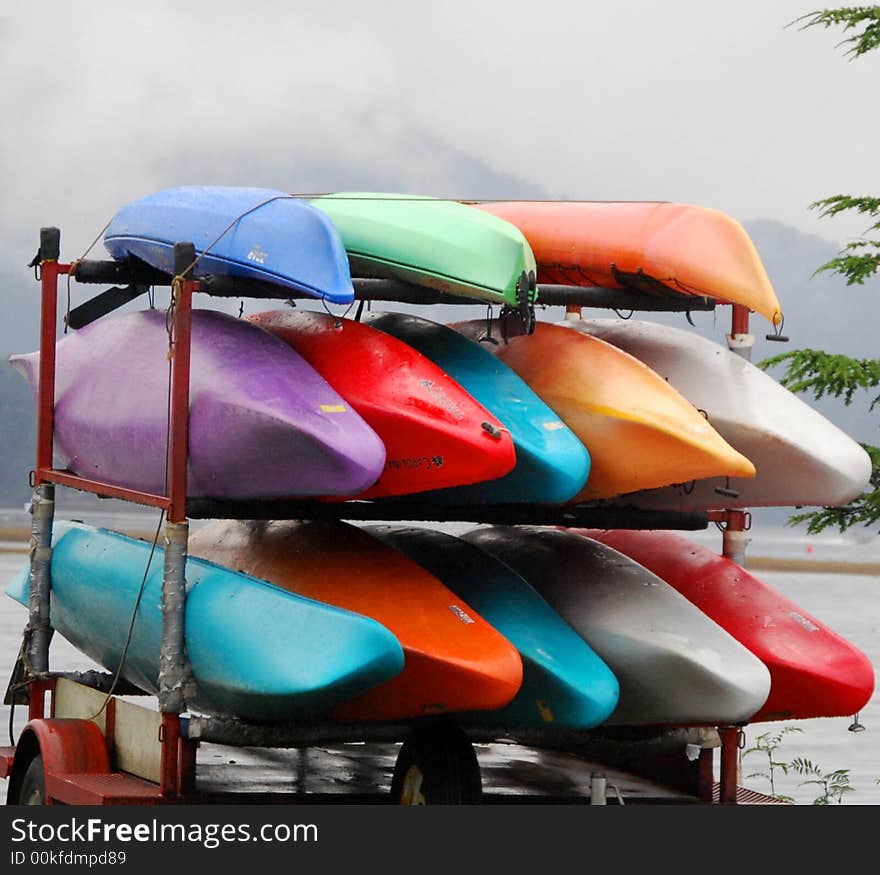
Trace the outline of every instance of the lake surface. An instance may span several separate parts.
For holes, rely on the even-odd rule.
[[[852,791],[844,796],[844,804],[880,804],[880,692],[876,691],[859,716],[865,732],[847,731],[853,719],[845,717],[749,725],[746,730],[746,747],[753,747],[761,733],[776,732],[785,726],[795,726],[803,731],[786,735],[773,758],[787,762],[797,757],[807,758],[825,772],[848,768]],[[752,572],[862,650],[876,667],[880,666],[880,574],[814,573],[799,571],[756,571]],[[880,559],[880,540],[863,536],[810,538],[785,531],[762,534],[755,533],[748,554],[772,554],[776,556],[825,556],[842,561],[869,562]],[[4,685],[17,654],[27,610],[0,592],[0,680]],[[51,667],[56,670],[76,670],[94,668],[95,664],[56,634],[51,647]],[[20,541],[0,542],[0,589],[27,564],[27,556]],[[820,791],[814,786],[802,786],[803,776],[776,774],[776,792],[792,796],[798,804],[811,804]],[[769,784],[762,778],[747,778],[751,772],[767,772],[766,758],[759,754],[751,754],[742,761],[743,786],[769,793]],[[713,531],[688,533],[694,540],[720,550],[720,533]],[[15,735],[25,722],[25,709],[19,706],[15,713]],[[5,739],[10,709],[3,705],[1,719]],[[0,781],[0,799],[5,799],[6,781]],[[155,517],[147,517],[146,529],[155,525]]]

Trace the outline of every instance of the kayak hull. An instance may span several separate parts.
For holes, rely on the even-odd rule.
[[[388,334],[354,320],[334,317],[326,313],[279,310],[250,315],[247,319],[284,341],[313,366],[378,435],[386,448],[385,468],[376,483],[356,498],[367,499],[422,492],[500,478],[512,469],[516,460],[513,442],[498,420],[455,381],[426,356]]]
[[[190,707],[211,713],[230,714],[247,720],[268,721],[320,716],[339,703],[399,674],[403,667],[403,653],[393,634],[373,620],[280,590],[264,582],[196,558],[188,558],[186,569],[185,647],[197,687]],[[152,544],[104,529],[57,521],[55,536],[51,565],[51,620],[53,628],[81,652],[115,673],[125,648],[128,629],[141,584],[145,582],[121,676],[146,692],[157,694],[162,630],[161,598],[164,552],[158,545],[145,577]],[[27,606],[29,568],[25,568],[9,585],[6,593]]]
[[[576,502],[605,498],[643,489],[714,475],[754,476],[754,465],[729,445],[687,400],[646,365],[608,343],[559,325],[538,321],[533,334],[513,337],[488,348],[513,370],[552,408],[590,452],[591,466],[586,486],[572,500]],[[487,327],[484,319],[454,324],[455,328],[474,340],[484,336]]]
[[[257,327],[215,310],[192,311],[192,338],[187,486],[189,496],[237,499],[355,493],[370,487],[381,474],[386,454],[381,440],[312,367],[281,341]],[[86,478],[155,494],[165,494],[168,370],[168,338],[163,311],[152,310],[104,318],[66,336],[56,344],[56,389],[55,434],[56,464]],[[39,353],[11,357],[10,362],[27,377],[36,399]]]
[[[198,258],[191,275],[198,278],[214,274],[269,283],[336,303],[350,303],[355,299],[348,262],[341,239],[327,216],[304,201],[279,190],[220,186],[185,186],[159,191],[126,205],[116,213],[104,235],[104,245],[115,261],[136,258],[167,274],[174,274],[173,248],[176,243],[194,243]]]
[[[705,510],[773,506],[844,505],[860,495],[869,484],[871,473],[870,457],[856,441],[758,367],[727,349],[691,332],[646,321],[596,319],[567,322],[566,326],[610,343],[645,363],[706,414],[708,420],[724,439],[754,463],[757,472],[754,478],[711,478],[628,496],[634,504],[650,508],[684,512]]]
[[[474,529],[461,537],[490,552],[527,580],[567,621],[609,666],[620,683],[620,699],[606,726],[667,725],[722,725],[747,721],[764,705],[770,690],[770,675],[765,665],[733,637],[657,576],[611,547],[570,533],[539,528],[497,526]]]
[[[471,710],[490,710],[506,706],[517,693],[522,682],[522,662],[514,646],[447,587],[407,557],[354,526],[340,522],[277,522],[262,524],[216,520],[190,536],[190,552],[267,581],[287,590],[373,618],[394,634],[405,653],[405,669],[393,679],[332,709],[333,718],[342,721],[392,720]]]
[[[750,722],[848,716],[860,711],[872,697],[875,684],[874,670],[867,656],[804,609],[727,558],[674,533],[652,531],[600,530],[570,530],[605,543],[651,570],[731,634],[767,665],[772,679],[769,697]]]
[[[524,273],[534,279],[536,267],[533,254],[525,238],[517,228],[502,219],[477,212],[455,201],[413,195],[347,192],[316,198],[310,202],[329,216],[342,236],[354,276],[370,278],[396,279],[455,295],[516,306],[518,282]]]
[[[551,408],[510,368],[499,358],[454,329],[419,317],[398,313],[379,313],[368,317],[367,324],[398,339],[427,357],[495,416],[512,439],[516,457],[515,468],[502,477],[471,486],[431,492],[431,501],[460,504],[479,503],[564,503],[577,495],[586,484],[590,469],[590,456],[584,445]]]
[[[744,228],[728,215],[712,209],[686,204],[659,202],[546,202],[481,203],[474,206],[517,225],[531,244],[538,266],[538,283],[621,288],[621,273],[635,276],[637,282],[647,279],[666,286],[672,293],[708,297],[720,302],[745,305],[778,326],[782,317],[781,306],[756,249]]]
[[[524,728],[551,726],[573,730],[590,728],[604,722],[614,710],[619,696],[619,685],[611,670],[587,644],[531,586],[510,568],[490,554],[461,539],[439,531],[398,525],[367,526],[364,530],[402,552],[449,587],[518,648],[523,664],[523,681],[519,691],[509,706],[493,712],[475,712],[457,717],[460,722],[504,728]]]

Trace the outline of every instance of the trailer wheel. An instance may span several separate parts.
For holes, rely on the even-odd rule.
[[[45,783],[43,757],[38,754],[33,757],[23,775],[18,797],[18,804],[42,806],[46,804],[45,795]]]
[[[443,726],[416,730],[402,745],[396,762],[391,785],[391,795],[394,802],[401,805],[457,804],[479,804],[482,792],[480,769],[474,749],[466,734],[460,728]]]

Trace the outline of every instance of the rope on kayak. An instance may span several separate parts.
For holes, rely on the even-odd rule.
[[[143,576],[135,601],[130,620],[122,653],[111,683],[100,708],[90,719],[95,721],[106,708],[118,685],[133,636],[133,632],[138,612],[165,517],[166,510],[162,508]],[[174,314],[177,302],[177,292],[183,281],[180,277],[175,277],[170,303],[165,314],[166,332],[168,336],[168,350],[166,356],[168,363],[166,398],[166,429],[164,478],[163,493],[168,494],[168,470],[169,464],[172,403],[172,380],[173,336]]]
[[[70,286],[71,278],[75,278],[77,270],[86,257],[110,225],[112,219],[105,224],[105,225],[80,257],[72,261],[69,266],[66,279],[66,309],[63,321],[64,326],[63,333],[66,335],[68,331],[71,312],[71,290]]]
[[[332,313],[328,306],[326,298],[322,296],[320,299],[322,305],[327,315],[335,319],[334,329],[342,327],[342,320],[346,318],[354,305],[354,300],[348,304],[344,312],[340,315]],[[359,314],[357,318],[359,321]]]
[[[110,686],[100,707],[96,713],[88,719],[95,720],[103,713],[116,689],[125,663],[132,638],[137,615],[148,577],[149,572],[165,516],[165,509],[162,509],[156,531],[151,546],[150,552],[132,612],[123,650],[116,670],[113,676]]]
[[[298,198],[292,195],[278,195],[267,199],[255,205],[233,218],[225,228],[214,238],[202,252],[197,252],[195,257],[191,263],[174,279],[182,281],[194,268],[203,257],[242,219],[266,205],[278,200],[293,200]]]

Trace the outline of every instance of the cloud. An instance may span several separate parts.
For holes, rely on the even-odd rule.
[[[880,56],[849,64],[840,57],[832,35],[785,28],[804,9],[802,0],[745,0],[718,16],[715,7],[692,1],[606,3],[547,0],[531,16],[496,0],[423,4],[332,2],[156,2],[140,7],[99,0],[84,5],[47,0],[39,4],[14,4],[0,32],[0,108],[7,123],[0,142],[0,176],[6,207],[0,216],[0,238],[23,248],[40,224],[60,224],[73,250],[85,248],[121,204],[168,185],[199,182],[264,185],[293,190],[386,187],[474,196],[481,179],[457,173],[458,157],[479,163],[511,189],[493,188],[499,196],[524,191],[587,199],[674,200],[716,207],[741,221],[765,216],[840,240],[864,231],[860,218],[821,222],[807,204],[836,191],[860,192],[873,181],[876,131],[868,106]],[[824,106],[834,111],[834,125],[826,121]]]

